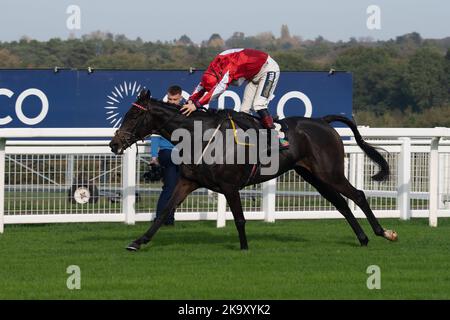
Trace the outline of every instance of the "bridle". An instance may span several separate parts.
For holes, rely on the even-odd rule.
[[[138,127],[142,124],[142,122],[146,119],[147,113],[145,113],[143,117],[140,117],[140,118],[136,123],[132,130],[133,132],[123,130],[118,130],[115,132],[115,136],[120,140],[122,144],[124,149],[128,148],[129,147],[133,144],[140,140],[144,141],[145,137],[139,137],[134,133]],[[132,105],[148,113],[149,109],[145,107],[136,103],[132,103]]]
[[[142,123],[146,119],[149,108],[141,105],[137,103],[132,103],[132,106],[136,107],[141,110],[145,111],[144,116],[139,119],[136,123],[131,132],[122,130],[117,130],[114,135],[120,140],[122,144],[124,149],[128,148],[133,144],[140,140],[144,141],[145,137],[139,137],[134,133],[136,130]],[[164,129],[167,123],[168,123],[179,113],[176,113],[170,117],[165,121],[157,128],[152,131],[152,133],[159,132]],[[119,132],[120,131],[120,135]]]
[[[148,108],[146,108],[136,103],[132,103],[132,105],[142,110],[147,112],[148,110]]]

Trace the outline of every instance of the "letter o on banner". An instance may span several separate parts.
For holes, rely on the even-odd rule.
[[[29,125],[34,125],[40,123],[46,116],[48,112],[49,108],[49,103],[47,98],[45,94],[39,89],[32,88],[24,91],[19,95],[16,101],[15,108],[18,119],[23,123]],[[22,108],[22,104],[25,99],[32,95],[37,96],[41,101],[41,111],[38,116],[34,118],[30,118],[26,116],[23,112]]]
[[[281,120],[282,119],[285,118],[284,111],[284,107],[287,101],[293,98],[296,98],[302,101],[305,107],[305,112],[304,117],[311,117],[312,113],[312,104],[309,98],[303,93],[299,91],[291,91],[282,96],[282,97],[279,101],[277,107],[277,114]]]
[[[223,93],[223,94],[219,96],[218,101],[218,109],[224,109],[225,107],[225,98],[227,97],[231,98],[234,102],[234,105],[233,110],[239,112],[241,103],[239,95],[233,91],[228,90]]]

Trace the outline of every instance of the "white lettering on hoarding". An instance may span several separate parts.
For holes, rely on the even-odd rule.
[[[23,123],[27,125],[35,125],[43,121],[47,115],[49,110],[49,102],[45,93],[38,89],[34,88],[30,88],[22,92],[18,97],[15,103],[15,112],[19,120]],[[23,111],[23,104],[24,100],[31,96],[36,96],[41,102],[41,109],[39,114],[35,117],[31,118],[25,115]],[[0,96],[3,95],[10,98],[14,95],[14,92],[8,89],[4,88],[0,88]],[[11,122],[14,119],[9,115],[0,119],[0,125],[5,125]]]
[[[308,96],[303,93],[299,91],[290,91],[282,96],[277,105],[277,114],[281,120],[282,119],[285,118],[284,108],[287,101],[294,98],[301,100],[303,102],[305,109],[304,117],[311,117],[312,113],[312,105],[311,101],[308,97]]]
[[[19,121],[26,125],[32,126],[41,123],[46,117],[49,111],[49,100],[44,92],[36,88],[29,88],[19,94],[15,103],[15,113]],[[282,96],[278,102],[276,110],[279,118],[281,119],[285,118],[285,106],[288,101],[292,99],[299,99],[305,107],[304,117],[311,117],[313,109],[311,101],[307,95],[299,91],[289,91]],[[232,108],[236,111],[239,111],[241,103],[241,98],[235,91],[227,90],[218,99],[218,109],[225,109],[226,98],[230,98],[233,102]],[[23,111],[23,103],[29,96],[36,96],[40,101],[40,111],[38,115],[34,117],[27,116]],[[0,96],[5,96],[8,98],[12,98],[15,93],[9,89],[5,88],[0,88]],[[9,114],[4,117],[0,117],[0,126],[6,125],[13,121],[13,117]],[[190,94],[183,90],[182,96],[187,100]],[[167,101],[167,95],[162,100]],[[204,106],[208,109],[208,104]]]
[[[14,93],[10,90],[5,88],[0,88],[0,96],[3,95],[9,98],[11,98]],[[8,116],[1,118],[0,119],[0,125],[5,125],[11,122],[13,120],[8,114]]]
[[[303,104],[305,108],[305,113],[302,115],[305,117],[312,117],[313,108],[312,103],[308,96],[302,92],[298,91],[289,91],[282,96],[277,105],[277,114],[281,120],[282,119],[285,118],[285,111],[284,113],[285,104],[290,100],[294,98],[299,99]],[[225,102],[226,98],[230,98],[234,102],[233,106],[227,105],[228,109],[232,109],[239,112],[241,104],[241,99],[239,95],[235,92],[230,90],[226,90],[223,94],[218,97],[217,102],[217,109],[225,109]],[[183,90],[182,95],[185,100],[189,100],[189,93]],[[167,101],[167,95],[165,95],[162,101]],[[204,107],[208,108],[209,104]]]

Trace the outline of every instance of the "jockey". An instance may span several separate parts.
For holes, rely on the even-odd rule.
[[[233,85],[240,86],[243,82],[248,81],[245,89],[240,111],[247,113],[252,109],[256,111],[260,117],[262,126],[267,129],[275,129],[273,119],[267,109],[269,102],[277,84],[280,73],[279,67],[276,61],[271,58],[267,53],[253,49],[230,49],[218,54],[210,64],[202,76],[201,81],[197,86],[187,102],[181,109],[182,113],[188,116],[195,110],[200,107],[207,104],[225,92],[229,85]],[[281,148],[286,148],[290,145],[286,139],[279,137]]]

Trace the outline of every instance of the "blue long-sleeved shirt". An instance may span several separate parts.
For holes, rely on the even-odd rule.
[[[152,135],[150,140],[151,144],[151,156],[153,157],[157,157],[158,155],[159,150],[163,150],[165,149],[172,150],[174,147],[172,143],[163,137],[162,137],[158,135]]]
[[[174,146],[171,142],[164,138],[158,135],[152,135],[150,140],[151,144],[151,156],[153,157],[157,157],[158,155],[159,150],[165,150],[163,149],[171,150],[175,147]],[[187,100],[183,99],[179,102],[180,106],[185,105],[186,101]]]

